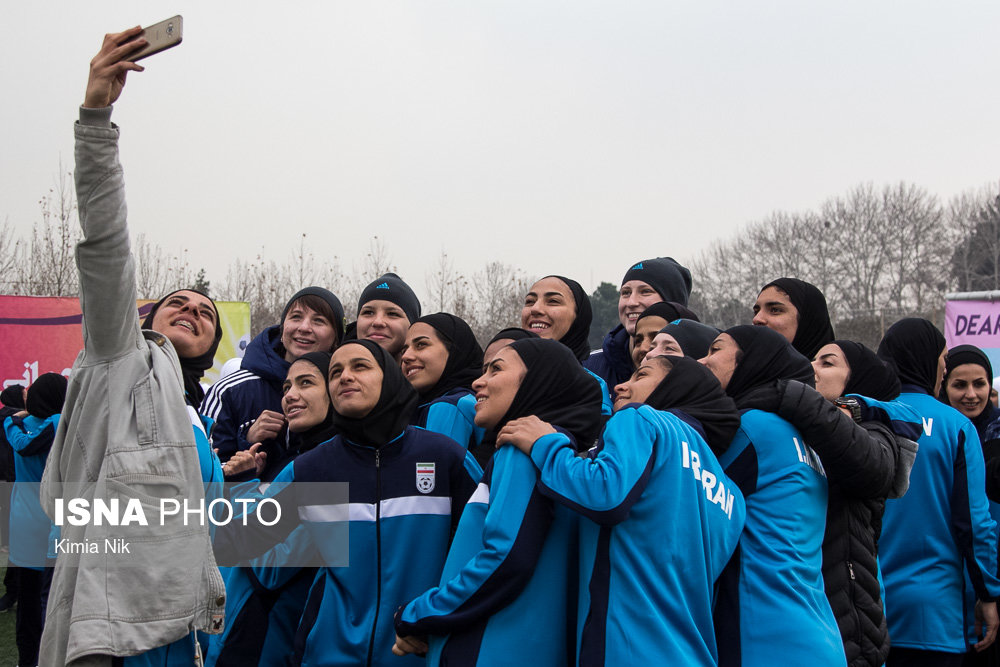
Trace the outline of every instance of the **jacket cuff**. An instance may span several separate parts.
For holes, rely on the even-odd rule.
[[[113,107],[111,106],[100,108],[88,108],[81,106],[79,109],[79,124],[89,126],[100,127],[110,129],[112,128],[111,117]]]

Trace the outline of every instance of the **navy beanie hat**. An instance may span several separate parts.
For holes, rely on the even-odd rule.
[[[622,280],[621,285],[632,280],[637,280],[647,283],[657,291],[664,301],[676,302],[686,306],[692,289],[692,279],[690,271],[670,257],[659,257],[640,261],[629,269]]]
[[[418,298],[410,287],[395,273],[386,273],[375,280],[363,289],[357,306],[359,312],[366,303],[376,300],[382,300],[392,302],[402,309],[411,323],[417,320],[421,314],[421,308]]]
[[[302,289],[295,293],[288,301],[283,310],[279,323],[283,324],[288,312],[296,301],[305,296],[315,296],[320,298],[328,304],[334,313],[334,320],[333,324],[337,333],[337,342],[338,344],[344,340],[345,327],[345,313],[341,302],[337,296],[330,291],[324,288],[316,286],[310,286]]]

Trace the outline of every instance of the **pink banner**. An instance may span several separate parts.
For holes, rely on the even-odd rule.
[[[971,344],[983,349],[1000,348],[1000,302],[956,300],[946,302],[945,319],[945,334],[948,348],[963,344]]]

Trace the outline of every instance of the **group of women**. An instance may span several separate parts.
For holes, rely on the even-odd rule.
[[[415,293],[394,273],[378,277],[360,295],[357,321],[345,327],[340,300],[325,288],[307,287],[291,297],[280,321],[254,340],[240,371],[203,394],[199,383],[222,334],[212,299],[191,289],[165,296],[139,326],[112,107],[129,72],[143,69],[125,57],[144,41],[136,28],[108,36],[94,60],[76,132],[76,181],[83,238],[78,249],[85,346],[74,368],[41,487],[40,502],[49,515],[68,484],[84,497],[110,493],[147,502],[166,493],[196,500],[243,492],[260,501],[239,520],[201,531],[174,520],[134,534],[133,567],[117,568],[112,557],[58,557],[52,579],[40,664],[133,665],[213,664],[400,665],[426,660],[441,665],[803,664],[838,665],[962,664],[971,645],[982,657],[997,633],[997,529],[986,498],[993,487],[980,443],[995,425],[982,397],[992,384],[989,361],[972,349],[946,350],[942,336],[927,320],[905,319],[889,328],[877,354],[855,342],[835,339],[822,293],[805,282],[785,277],[763,287],[753,307],[753,323],[721,331],[699,321],[687,305],[692,275],[671,258],[642,260],[621,281],[618,325],[591,355],[589,299],[578,282],[554,274],[538,280],[527,293],[519,327],[499,331],[483,350],[464,321],[446,312],[423,316]],[[63,538],[84,540],[110,534],[106,525],[64,527]],[[259,511],[268,499],[286,509],[270,522]],[[222,478],[246,483],[222,490]]]

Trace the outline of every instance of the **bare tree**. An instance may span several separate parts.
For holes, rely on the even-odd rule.
[[[31,295],[62,296],[74,296],[78,294],[78,281],[74,250],[75,245],[81,234],[76,219],[76,202],[70,172],[65,171],[60,162],[59,175],[55,184],[39,202],[42,215],[41,222],[33,224],[31,235],[17,273],[20,293]]]

